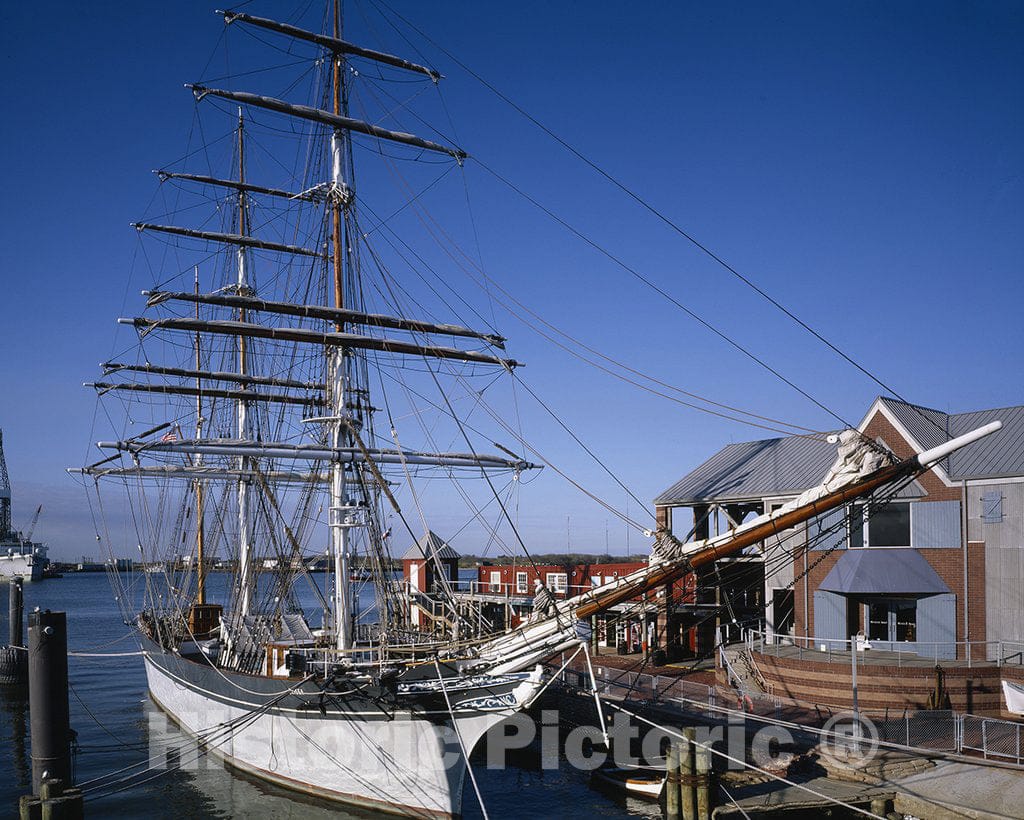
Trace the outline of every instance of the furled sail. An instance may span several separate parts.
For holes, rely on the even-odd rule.
[[[250,105],[283,114],[321,123],[336,129],[360,133],[382,139],[449,155],[460,161],[469,155],[460,148],[447,146],[406,133],[393,131],[362,121],[309,106],[292,103],[251,93],[210,88],[196,84],[188,85],[199,100],[208,95],[216,96],[246,105]]]
[[[224,179],[203,175],[156,170],[155,172],[162,182],[171,179],[177,179],[233,189],[240,192],[261,194],[289,200],[316,202],[323,198],[312,191],[295,193],[275,188],[263,186],[236,180]]]
[[[259,376],[222,371],[212,371],[154,365],[149,363],[141,364],[133,364],[113,362],[105,362],[101,365],[105,375],[124,371],[189,378],[205,381],[232,382],[237,384],[256,385],[302,389],[313,391],[322,391],[326,389],[326,385],[322,383],[272,377]]]
[[[336,54],[345,54],[368,59],[395,67],[424,74],[436,82],[443,76],[435,70],[389,54],[361,47],[334,37],[312,32],[287,24],[268,19],[231,11],[218,11],[224,18],[227,24],[241,22],[285,34],[294,38],[314,43]]]
[[[332,322],[382,327],[411,331],[481,339],[496,347],[503,349],[506,340],[498,335],[479,332],[462,326],[421,321],[332,307],[266,300],[251,296],[226,293],[199,294],[184,292],[157,291],[143,291],[148,306],[154,306],[168,300],[172,300],[215,305],[259,312],[265,312],[319,319]]]
[[[349,333],[316,331],[310,329],[289,327],[285,328],[271,327],[244,322],[221,320],[201,320],[181,318],[159,319],[131,318],[119,319],[120,323],[133,325],[145,334],[155,330],[199,331],[216,334],[308,343],[330,347],[363,349],[457,360],[481,364],[498,365],[510,369],[524,365],[516,360],[500,358],[479,352],[431,345],[421,345],[398,340],[378,338]]]
[[[520,459],[511,459],[494,455],[470,453],[430,453],[421,451],[354,447],[328,447],[316,444],[291,444],[284,442],[266,442],[220,439],[153,441],[148,442],[126,441],[101,441],[96,444],[101,449],[115,449],[137,454],[142,452],[157,453],[164,452],[209,455],[258,457],[351,463],[371,460],[380,464],[407,464],[449,467],[486,467],[517,470],[537,469],[537,465]]]
[[[273,242],[246,235],[206,231],[174,226],[159,225],[146,223],[132,223],[132,227],[140,231],[153,231],[192,238],[225,243],[244,247],[281,252],[303,256],[322,257],[327,256],[324,252],[289,244]]]

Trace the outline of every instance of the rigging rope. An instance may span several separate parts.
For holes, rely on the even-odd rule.
[[[495,95],[577,158],[645,209],[709,258],[735,277],[852,366],[895,397],[911,407],[932,426],[944,433],[949,433],[894,389],[813,328],[747,277],[640,195],[588,157],[510,98],[383,0],[369,0],[389,23],[388,17],[379,10],[381,5],[451,60]],[[392,22],[392,27],[399,30]]]
[[[751,426],[791,435],[794,429],[804,434],[821,435],[818,431],[792,423],[774,419],[713,400],[669,384],[602,353],[547,321],[516,298],[463,251],[425,209],[417,206],[416,210],[422,223],[436,243],[476,286],[484,292],[492,304],[496,302],[534,331],[568,353],[595,368],[636,387],[693,409]],[[639,383],[591,360],[555,339],[508,304],[495,297],[489,287],[495,287],[513,304],[558,335],[609,363],[655,384],[716,407],[750,417],[738,418],[678,399]],[[363,208],[378,220],[378,224],[363,234],[364,238],[382,227],[416,259],[432,275],[447,286],[447,280],[441,276],[396,232],[364,202]],[[397,249],[393,241],[385,237],[386,241],[405,263],[423,280],[422,276]],[[452,247],[450,248],[436,236],[427,223],[428,220]],[[419,204],[403,179],[398,177],[412,198],[406,205]],[[482,281],[467,268],[466,263],[478,271]],[[771,424],[762,424],[748,419],[767,421]],[[841,419],[843,426],[851,426]],[[396,178],[398,172],[391,169]],[[370,253],[377,259],[371,247]],[[428,284],[436,295],[440,295]]]

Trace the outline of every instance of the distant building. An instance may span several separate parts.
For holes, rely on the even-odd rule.
[[[875,648],[904,650],[948,659],[968,657],[964,641],[972,641],[971,658],[993,658],[1000,642],[1024,643],[1024,406],[951,414],[881,397],[872,404],[858,429],[904,459],[988,422],[1000,419],[1004,429],[957,452],[897,491],[885,504],[869,506],[861,502],[833,511],[751,550],[741,560],[759,566],[763,583],[763,621],[770,639],[813,638],[817,646],[863,634]],[[674,517],[687,529],[691,513],[696,537],[704,537],[776,508],[819,483],[835,458],[836,446],[816,438],[794,436],[728,445],[654,499],[659,523],[672,529]],[[674,535],[685,540],[688,532],[676,528]]]
[[[408,579],[412,590],[419,592],[432,592],[441,582],[442,577],[450,582],[456,582],[458,578],[458,568],[459,554],[434,532],[429,531],[410,547],[402,557],[403,576]]]
[[[401,560],[404,580],[408,586],[411,624],[420,629],[432,629],[443,617],[436,603],[440,591],[457,583],[459,554],[434,532],[428,531],[406,551]]]
[[[713,636],[714,598],[698,598],[694,574],[689,574],[675,582],[668,588],[646,593],[612,607],[608,612],[592,617],[593,640],[596,646],[616,649],[626,653],[666,649],[672,659],[691,657],[704,649]],[[477,568],[478,576],[470,594],[484,605],[483,612],[495,621],[505,620],[507,626],[516,626],[531,614],[536,581],[541,582],[558,600],[585,593],[601,585],[608,584],[647,566],[645,559],[625,562],[567,564],[534,564],[526,562],[509,565],[482,565]]]

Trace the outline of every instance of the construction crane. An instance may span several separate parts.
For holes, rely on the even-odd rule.
[[[2,430],[0,430],[0,539],[10,538],[11,528],[11,490],[8,473],[3,452],[3,437]]]
[[[43,506],[41,503],[37,508],[29,525],[23,537],[24,541],[31,541],[35,528],[40,516]]]

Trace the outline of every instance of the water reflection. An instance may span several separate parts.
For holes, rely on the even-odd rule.
[[[14,779],[9,785],[16,794],[28,794],[31,790],[31,767],[28,728],[28,690],[26,685],[0,685],[0,736],[3,740],[2,766],[5,773],[10,773]]]

